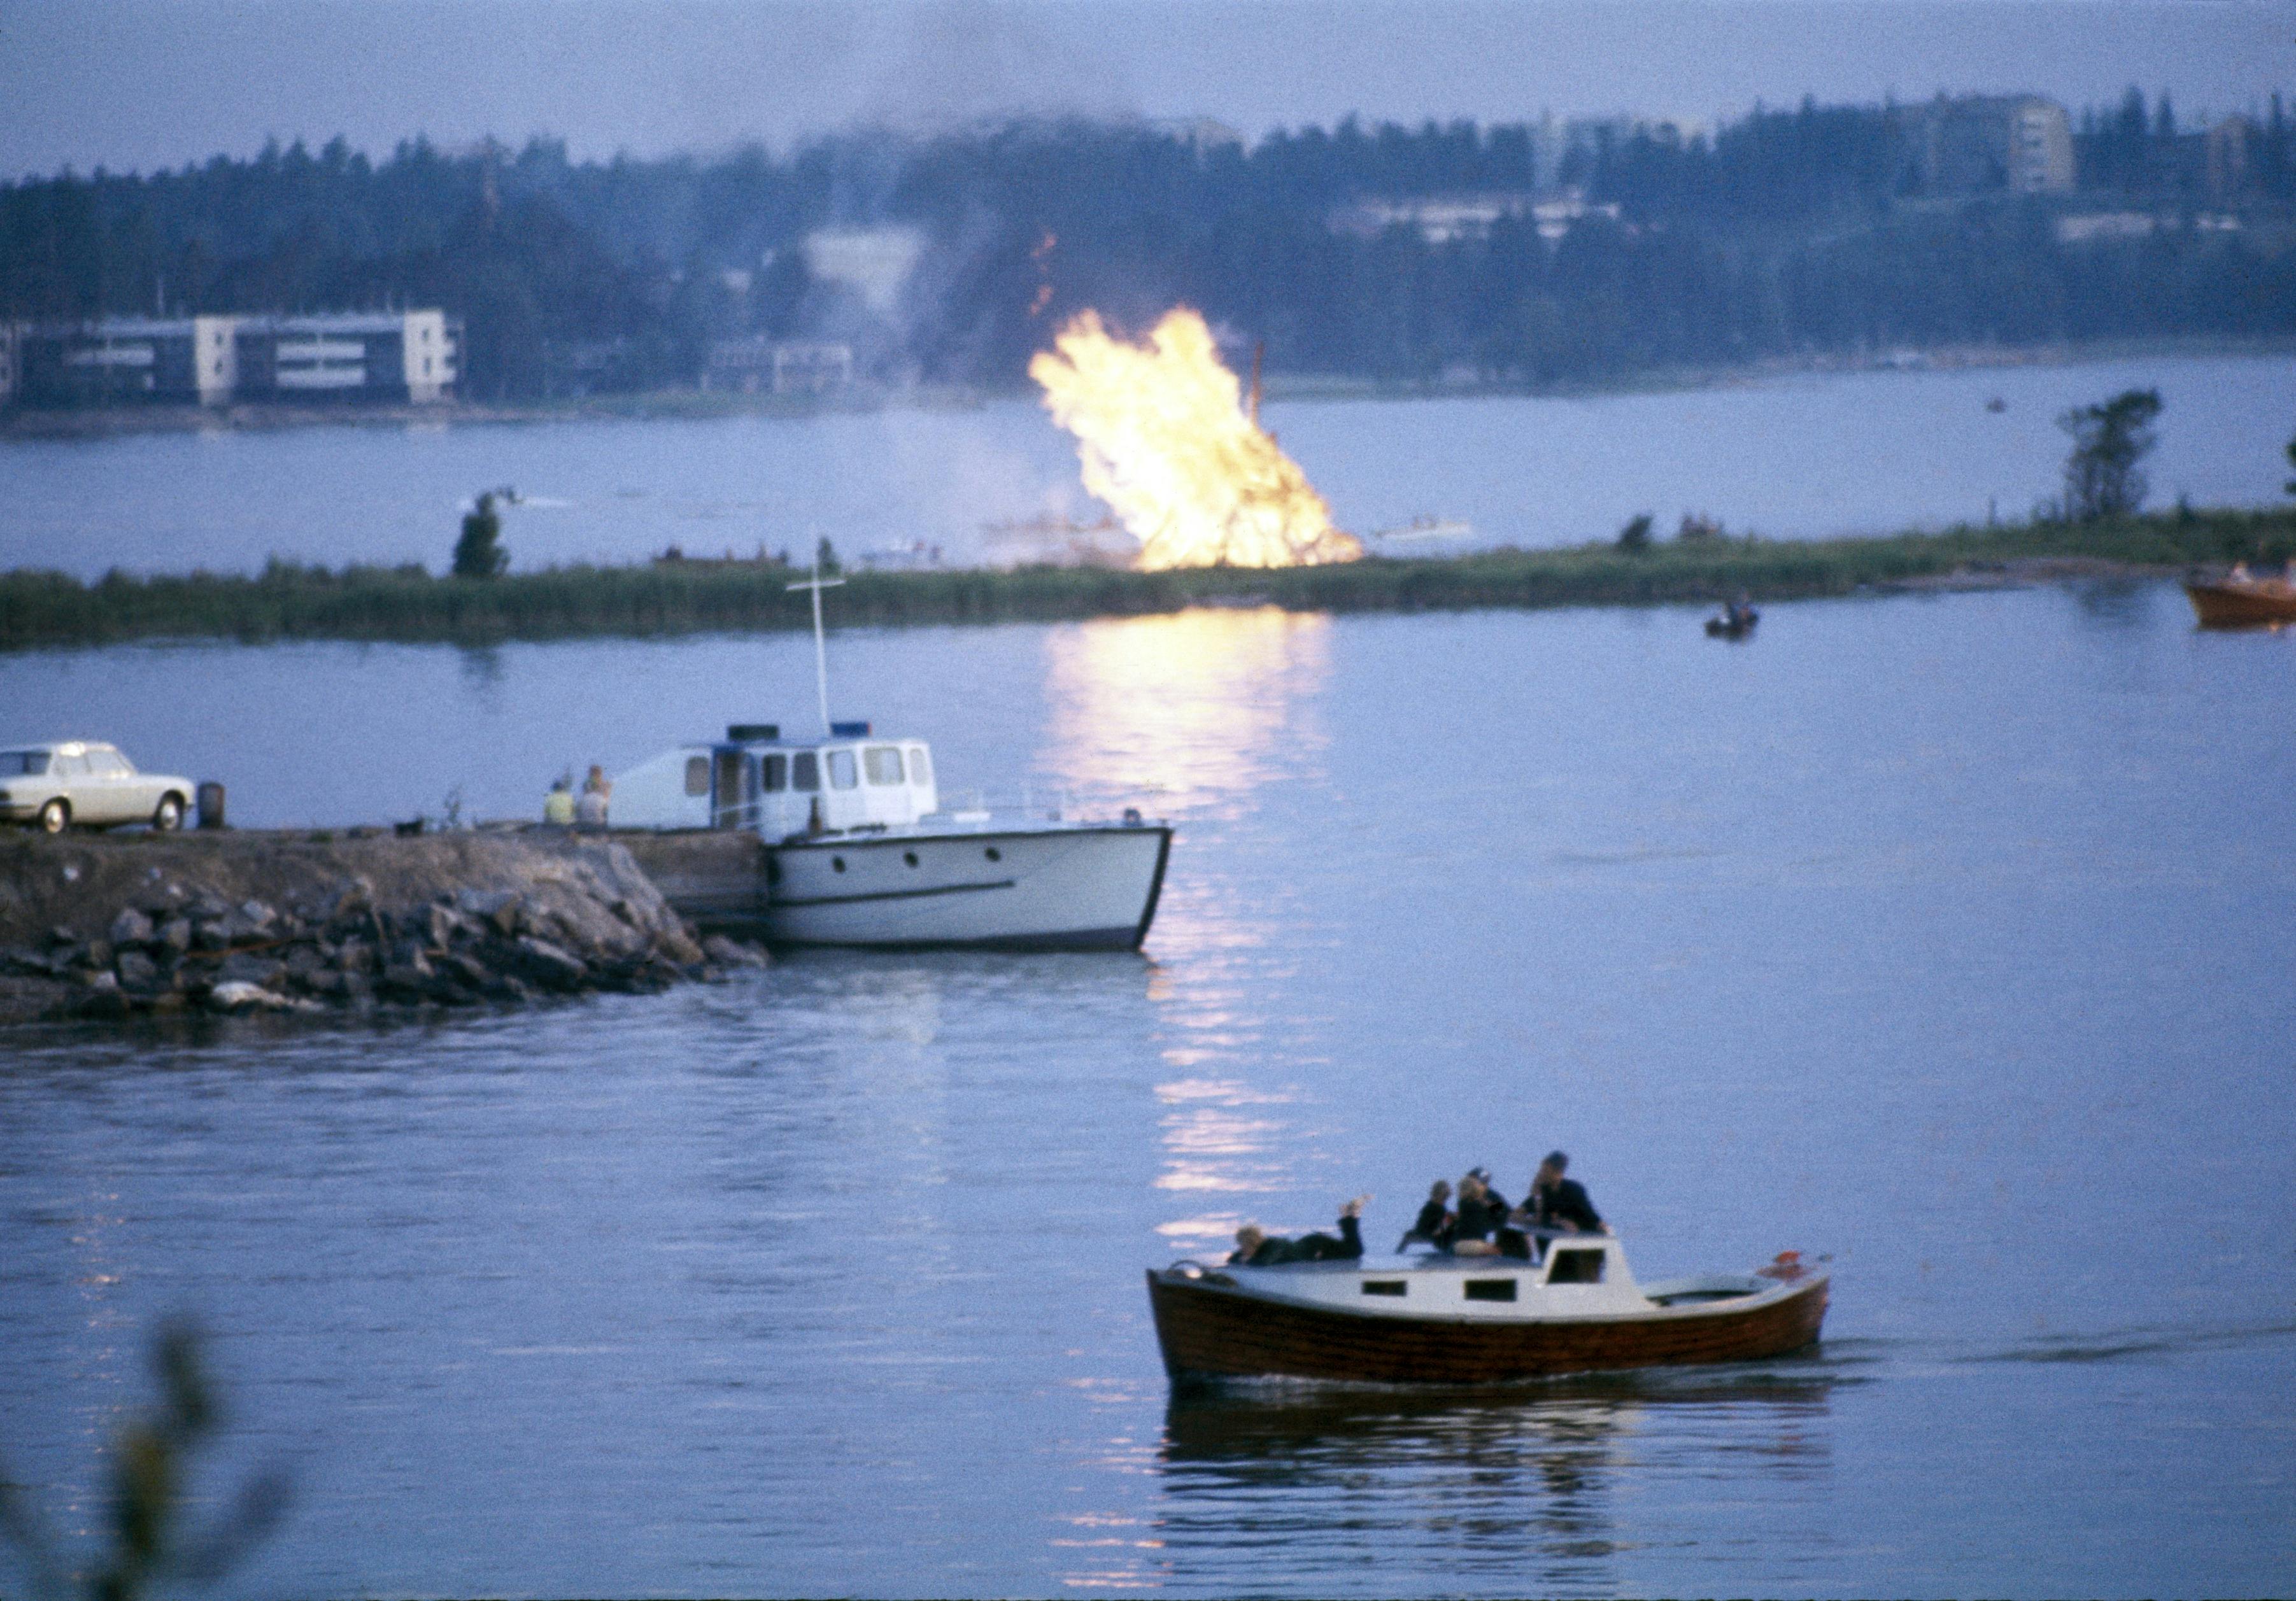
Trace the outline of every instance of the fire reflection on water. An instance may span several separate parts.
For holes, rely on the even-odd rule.
[[[1157,1085],[1160,1133],[1166,1165],[1155,1182],[1158,1189],[1201,1200],[1274,1191],[1284,1187],[1288,1169],[1280,1153],[1298,1139],[1289,1119],[1260,1110],[1283,1106],[1292,1099],[1288,1093],[1257,1090],[1234,1081],[1193,1077]],[[1168,1246],[1184,1251],[1226,1250],[1228,1238],[1245,1218],[1236,1211],[1220,1210],[1168,1221],[1157,1226],[1157,1233]]]
[[[1316,705],[1330,673],[1331,617],[1266,607],[1249,609],[1198,609],[1165,616],[1095,621],[1047,631],[1049,742],[1046,764],[1054,780],[1085,801],[1140,798],[1145,810],[1177,817],[1236,815],[1249,795],[1275,779],[1313,772],[1327,741]]]
[[[1160,961],[1149,984],[1172,1077],[1156,1089],[1163,1164],[1157,1188],[1208,1210],[1159,1225],[1167,1246],[1184,1251],[1219,1247],[1245,1217],[1240,1197],[1283,1190],[1303,1134],[1283,1110],[1293,1090],[1255,1080],[1264,1071],[1266,1017],[1235,989],[1236,954],[1270,943],[1285,917],[1291,886],[1224,883],[1191,848],[1190,833],[1248,825],[1271,786],[1317,775],[1327,739],[1320,720],[1320,697],[1330,673],[1331,618],[1269,609],[1201,609],[1159,617],[1095,622],[1048,633],[1049,777],[1094,811],[1129,803],[1182,825],[1149,950]]]

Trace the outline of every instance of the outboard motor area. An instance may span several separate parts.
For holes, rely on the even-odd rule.
[[[609,815],[613,826],[655,829],[746,829],[775,840],[802,833],[866,831],[908,826],[939,809],[937,785],[929,747],[924,741],[874,738],[867,723],[840,723],[836,739],[800,743],[782,740],[773,725],[734,724],[723,742],[679,747],[616,776]]]

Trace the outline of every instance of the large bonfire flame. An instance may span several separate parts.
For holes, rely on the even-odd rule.
[[[1108,333],[1095,313],[1086,310],[1057,335],[1054,352],[1039,353],[1029,365],[1055,421],[1078,437],[1084,487],[1112,508],[1128,530],[1143,543],[1136,564],[1143,570],[1221,565],[1267,568],[1355,560],[1364,554],[1360,542],[1332,527],[1327,506],[1300,469],[1242,408],[1238,378],[1223,363],[1202,316],[1185,307],[1169,311],[1139,345],[1128,344]]]

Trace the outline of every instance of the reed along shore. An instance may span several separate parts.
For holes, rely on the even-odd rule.
[[[1205,568],[1147,573],[1072,567],[849,573],[834,607],[840,626],[891,626],[1066,620],[1167,613],[1199,605],[1265,604],[1299,611],[1398,611],[1710,601],[1747,592],[1759,600],[1847,594],[1866,587],[2049,572],[2052,564],[2158,572],[2241,560],[2276,564],[2296,555],[2296,510],[2173,511],[2098,524],[2022,523],[1883,536],[1796,542],[1718,536],[1624,550],[1613,543],[1422,558],[1371,557],[1350,564],[1280,569]],[[328,568],[275,561],[257,576],[108,576],[92,583],[53,572],[19,569],[0,576],[0,650],[179,638],[480,643],[505,641],[802,629],[810,615],[784,592],[792,572],[775,564],[685,562],[562,568],[479,579],[433,576],[419,567]]]

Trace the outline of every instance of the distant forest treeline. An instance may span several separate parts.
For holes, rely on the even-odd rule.
[[[1010,387],[1061,320],[1086,306],[1135,329],[1184,301],[1241,339],[1265,339],[1271,367],[1390,381],[1549,382],[1603,378],[1644,368],[1948,343],[2276,336],[2296,332],[2296,140],[2276,96],[2267,117],[2243,126],[2235,162],[2133,90],[2125,103],[2074,120],[2075,189],[2045,195],[1928,192],[1906,155],[1908,108],[1815,106],[1756,112],[1703,136],[1644,123],[1587,125],[1562,148],[1531,125],[1307,127],[1248,145],[1159,126],[1028,124],[927,137],[863,133],[821,139],[788,153],[575,163],[553,142],[452,154],[414,141],[378,164],[339,141],[143,176],[67,174],[0,185],[0,319],[440,305],[466,322],[462,393],[480,399],[693,383],[716,341],[750,335],[846,339],[873,379]],[[805,247],[826,231],[914,242],[898,290],[873,297]],[[1452,232],[1394,216],[1395,203],[1442,196],[1570,196],[1544,218],[1512,211]]]

